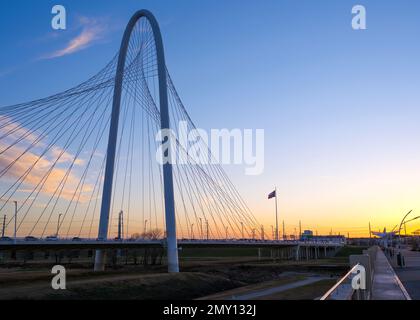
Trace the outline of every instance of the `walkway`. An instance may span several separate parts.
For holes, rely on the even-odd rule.
[[[406,267],[404,268],[400,268],[396,267],[395,270],[398,276],[410,295],[413,300],[420,300],[420,251],[415,252],[407,249],[401,251],[405,259]]]
[[[374,280],[373,284],[372,293],[372,300],[408,300],[409,298],[408,294],[398,278],[388,260],[382,250],[378,250],[375,266]]]
[[[282,285],[280,286],[252,292],[240,295],[234,296],[228,300],[252,300],[268,296],[288,290],[293,289],[315,283],[325,279],[330,279],[325,277],[313,276],[315,277],[310,277],[304,280]]]

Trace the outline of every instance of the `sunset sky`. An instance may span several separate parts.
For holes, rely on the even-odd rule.
[[[12,105],[61,92],[82,82],[98,72],[118,51],[125,26],[131,15],[138,9],[148,9],[156,15],[162,29],[168,68],[179,93],[196,124],[203,129],[265,129],[265,167],[263,175],[247,176],[243,173],[246,166],[225,166],[227,173],[260,222],[268,228],[274,224],[274,200],[267,200],[267,195],[277,187],[280,220],[285,221],[288,232],[293,233],[301,219],[303,228],[325,233],[331,232],[367,237],[369,221],[374,231],[393,228],[409,210],[414,209],[412,217],[420,215],[420,83],[419,2],[414,0],[388,1],[363,0],[356,3],[365,5],[367,10],[367,30],[357,31],[351,29],[351,11],[354,1],[270,0],[220,0],[144,1],[79,0],[59,1],[68,11],[68,30],[54,32],[51,27],[51,8],[58,1],[27,1],[18,0],[0,2],[0,106]],[[420,229],[419,221],[408,226],[409,231]]]

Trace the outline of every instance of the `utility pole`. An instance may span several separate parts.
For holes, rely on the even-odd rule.
[[[274,229],[273,225],[271,225],[272,234],[272,238],[274,241],[275,238]]]
[[[203,240],[203,229],[202,222],[202,218],[199,218],[200,224],[200,239]]]
[[[228,240],[228,228],[230,227],[226,226],[225,228],[226,236],[226,240]]]
[[[275,189],[275,201],[276,205],[275,203],[276,209],[276,240],[279,240],[279,236],[278,219],[278,208],[277,191],[277,186]]]
[[[252,240],[255,240],[255,229],[256,228],[252,229]]]
[[[191,237],[193,241],[194,239],[194,228],[193,230],[194,224],[191,224]]]
[[[120,211],[118,218],[118,240],[122,240],[123,238],[123,211]]]
[[[2,228],[2,236],[4,239],[5,235],[5,229],[7,216],[5,214],[4,216]]]
[[[206,237],[208,241],[209,239],[209,223],[207,219],[206,221]]]
[[[17,240],[17,217],[18,207],[18,203],[17,201],[10,201],[13,202],[14,204],[15,211],[14,214],[14,244],[16,244]],[[0,198],[0,202],[1,201],[6,203],[11,202],[7,200],[4,200]]]
[[[299,222],[299,240],[302,235],[302,230],[301,223],[301,219]]]
[[[146,236],[147,230],[147,226],[148,220],[145,220],[144,223],[144,238]]]
[[[15,245],[17,241],[17,210],[18,212],[17,207],[18,205],[17,201],[14,201],[15,207],[15,211],[14,228],[14,241]]]
[[[283,240],[286,240],[285,227],[285,223],[283,219]]]
[[[241,234],[242,240],[245,239],[244,234],[244,225],[242,221],[241,224]]]
[[[372,234],[371,229],[371,225],[369,221],[369,239],[371,239]]]
[[[265,240],[264,227],[262,224],[261,229],[261,240],[265,241],[263,240]]]
[[[59,214],[58,218],[57,227],[56,237],[58,238],[59,234],[60,225],[60,221],[62,214]]]
[[[275,187],[274,192],[276,193],[274,193],[276,197],[276,240],[279,240],[279,215],[277,209],[277,187]]]

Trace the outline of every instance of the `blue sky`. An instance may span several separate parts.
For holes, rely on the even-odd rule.
[[[194,121],[202,128],[265,128],[265,174],[254,177],[243,176],[243,168],[227,167],[233,181],[258,215],[272,221],[273,203],[266,200],[267,193],[277,184],[282,218],[295,226],[300,218],[307,227],[329,228],[332,224],[344,233],[346,225],[365,227],[370,219],[377,228],[396,224],[405,211],[420,206],[420,154],[418,146],[420,110],[420,45],[418,39],[420,28],[420,3],[416,1],[362,1],[332,0],[316,1],[244,0],[112,1],[108,0],[70,1],[16,1],[0,2],[0,89],[0,105],[10,105],[50,95],[78,84],[100,70],[117,52],[125,25],[134,11],[144,8],[151,10],[160,22],[165,45],[168,67],[179,92]],[[44,58],[62,49],[83,32],[85,18],[98,29],[99,35],[84,49],[65,56],[52,59]],[[55,4],[65,5],[68,16],[68,30],[55,32],[51,28],[51,7]],[[356,4],[364,4],[367,10],[367,31],[351,30],[351,7]]]

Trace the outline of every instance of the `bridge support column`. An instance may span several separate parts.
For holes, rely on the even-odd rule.
[[[94,268],[94,272],[100,272],[105,271],[106,259],[106,252],[103,250],[96,250],[95,255],[95,261]]]
[[[296,248],[296,261],[299,261],[300,259],[300,248],[299,244]]]

